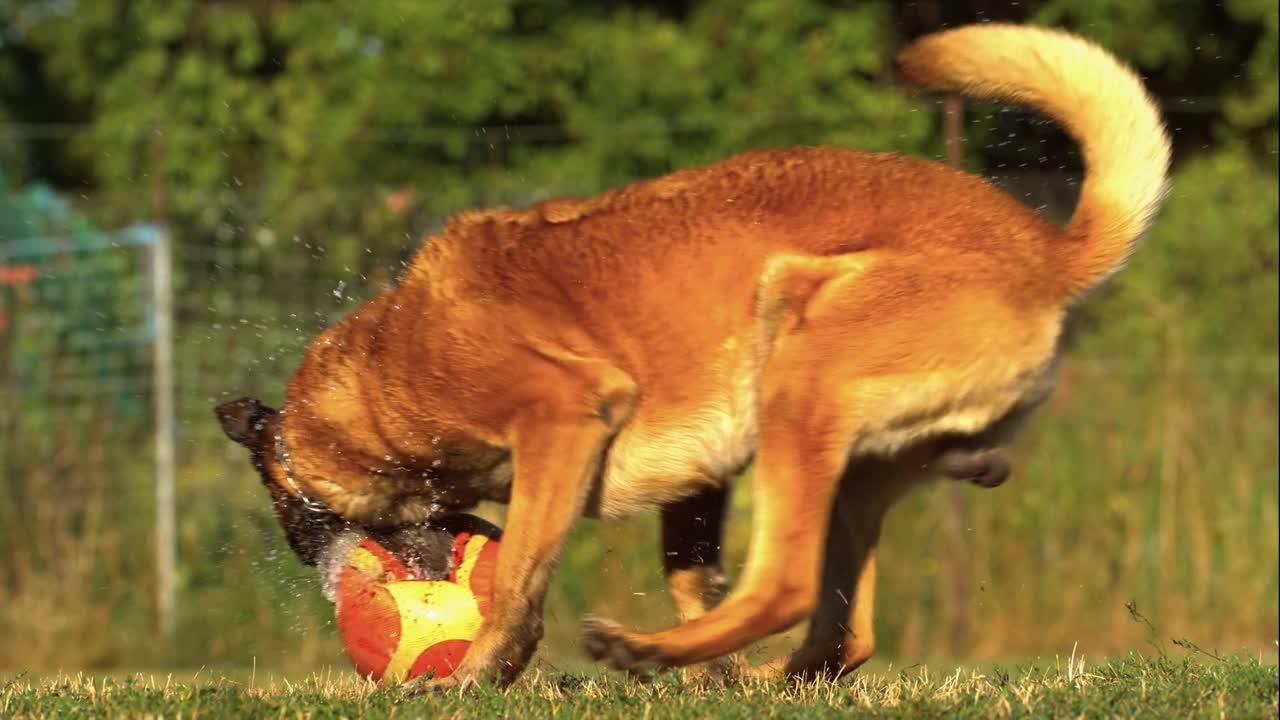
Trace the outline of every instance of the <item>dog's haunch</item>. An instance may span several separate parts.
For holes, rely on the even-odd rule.
[[[358,673],[379,682],[402,682],[424,674],[439,678],[448,676],[461,662],[488,611],[500,534],[461,532],[454,537],[448,578],[441,580],[418,579],[402,560],[371,538],[362,539],[349,554],[338,576],[336,599],[337,624],[342,644]]]

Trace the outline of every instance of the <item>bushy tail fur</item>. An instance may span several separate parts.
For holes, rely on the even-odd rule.
[[[1062,272],[1063,290],[1072,294],[1083,293],[1123,266],[1137,240],[1149,226],[1166,193],[1170,145],[1159,111],[1135,73],[1098,45],[1058,30],[1001,24],[984,24],[963,27],[925,36],[904,49],[897,58],[900,71],[907,80],[928,89],[961,93],[972,97],[1024,105],[1045,114],[1062,124],[1082,149],[1086,173],[1078,205],[1066,228]]]

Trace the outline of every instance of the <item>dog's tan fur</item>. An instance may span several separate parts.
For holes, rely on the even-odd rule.
[[[1065,310],[1124,261],[1164,194],[1169,148],[1157,111],[1134,75],[1097,46],[1058,31],[984,24],[928,36],[907,48],[898,59],[904,76],[923,87],[1027,104],[1059,120],[1081,145],[1088,171],[1077,212],[1063,230],[976,177],[931,161],[827,147],[752,152],[580,200],[557,200],[526,209],[465,212],[426,243],[401,283],[316,338],[288,387],[284,413],[269,420],[264,447],[279,433],[288,447],[292,476],[261,447],[257,452],[268,483],[362,524],[393,526],[487,499],[510,503],[490,615],[460,669],[434,687],[485,677],[512,678],[523,668],[540,635],[540,601],[570,525],[581,515],[615,516],[663,507],[669,583],[683,623],[668,631],[640,635],[606,620],[587,620],[583,635],[589,654],[618,668],[667,667],[710,661],[812,616],[809,639],[781,671],[843,673],[869,657],[876,546],[883,515],[908,486],[927,477],[947,440],[1007,430],[1049,393]],[[755,459],[753,535],[741,582],[719,605],[718,536],[725,486]]]

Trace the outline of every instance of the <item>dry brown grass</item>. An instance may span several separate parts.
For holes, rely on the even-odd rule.
[[[275,716],[280,717],[703,717],[846,717],[851,713],[871,717],[1021,717],[1025,716],[1192,717],[1273,717],[1277,710],[1277,666],[1242,657],[1206,662],[1191,658],[1133,657],[1093,665],[1076,656],[1045,667],[957,669],[939,673],[926,668],[860,674],[845,683],[819,681],[790,685],[750,682],[683,684],[673,676],[644,680],[531,673],[507,690],[481,689],[462,697],[456,694],[403,701],[393,689],[380,688],[346,673],[316,673],[300,679],[244,673],[233,676],[204,674],[182,677],[137,674],[121,677],[95,677],[82,674],[0,681],[0,716],[19,718],[98,716],[121,717]]]

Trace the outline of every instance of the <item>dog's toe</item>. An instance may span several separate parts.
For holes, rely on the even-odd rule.
[[[622,626],[615,622],[604,618],[588,617],[582,621],[582,641],[585,652],[592,660],[603,663],[615,669],[639,672],[661,668],[663,664],[659,655],[655,650],[645,648],[629,639]]]
[[[425,676],[421,676],[405,683],[400,689],[402,697],[408,698],[434,694],[439,694],[451,692],[465,693],[479,687],[472,674],[461,675],[456,672],[448,676],[441,678],[429,678]]]
[[[589,658],[594,661],[603,661],[609,653],[610,638],[620,632],[621,628],[617,623],[603,618],[593,617],[587,617],[581,621],[581,637],[584,651]]]
[[[777,682],[787,678],[787,658],[784,656],[759,665],[745,667],[741,672],[741,678],[764,682]]]
[[[721,686],[746,679],[750,676],[751,668],[743,657],[733,654],[698,664],[682,668],[681,675],[684,682],[713,686]]]
[[[405,698],[409,698],[446,692],[458,686],[457,682],[449,678],[429,679],[419,677],[407,682],[399,688],[400,695]]]

